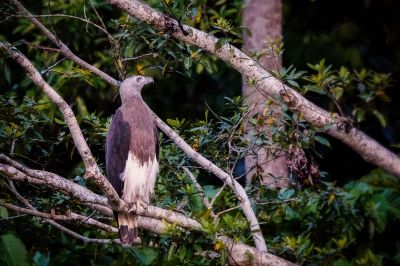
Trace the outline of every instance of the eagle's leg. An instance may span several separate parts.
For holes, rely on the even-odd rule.
[[[141,207],[146,210],[147,210],[148,206],[149,205],[145,202],[141,200],[136,200],[132,205],[128,211],[129,212],[134,212],[140,208],[138,207]]]

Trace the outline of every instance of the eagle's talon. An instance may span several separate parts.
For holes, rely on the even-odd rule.
[[[144,209],[145,210],[149,209],[148,208],[148,204],[141,200],[138,200],[133,203],[133,204],[129,206],[128,212],[130,213],[134,212],[133,213],[137,212],[140,208],[140,207]]]

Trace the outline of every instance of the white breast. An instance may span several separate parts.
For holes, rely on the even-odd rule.
[[[156,179],[159,169],[159,165],[156,156],[143,164],[135,157],[135,155],[129,152],[125,167],[124,173],[121,174],[121,178],[124,183],[122,198],[129,203],[135,202],[139,200],[149,203],[150,196],[153,193]]]

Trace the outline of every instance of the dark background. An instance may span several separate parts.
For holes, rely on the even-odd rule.
[[[299,70],[309,70],[307,63],[316,64],[323,58],[336,69],[342,66],[358,70],[365,68],[380,72],[391,73],[393,81],[388,93],[392,100],[379,106],[388,122],[387,128],[382,128],[376,119],[372,118],[357,126],[387,147],[400,142],[400,106],[398,102],[400,95],[398,87],[400,75],[400,2],[395,0],[369,0],[335,1],[283,0],[283,40],[285,44],[282,64],[286,67],[293,66]],[[200,74],[194,74],[190,77],[175,73],[156,77],[155,85],[144,90],[144,98],[159,116],[164,119],[175,117],[189,119],[202,118],[208,106],[216,112],[222,109],[225,101],[223,97],[232,97],[241,94],[241,77],[236,71],[219,61],[214,61],[219,69],[211,74],[205,71]],[[108,85],[102,82],[95,84],[95,89],[79,80],[69,78],[65,80],[63,86],[56,86],[72,107],[76,108],[76,94],[83,99],[89,112],[95,112],[105,117],[112,115],[119,104],[116,88],[111,89]],[[334,180],[358,178],[375,167],[363,161],[360,156],[338,141],[330,138],[333,148],[319,151],[324,155],[324,159],[318,161],[322,170],[327,171]],[[56,23],[52,28],[60,37],[76,54],[89,62],[100,61],[96,54],[87,51],[108,49],[107,42],[99,40],[95,34],[88,33],[79,21],[68,20],[68,23]],[[0,84],[4,93],[19,96],[38,94],[33,88],[28,92],[21,81],[25,79],[25,75],[16,64],[8,60],[11,70],[12,85],[1,79]],[[15,28],[17,17],[0,24],[0,32],[9,42],[38,40],[38,30],[21,31]],[[19,47],[29,58],[43,63],[37,66],[39,70],[47,69],[51,53],[43,53],[20,43]],[[98,7],[105,21],[118,17],[119,12],[106,3]],[[40,2],[29,0],[24,2],[34,14],[43,14],[48,12]],[[77,11],[62,5],[53,5],[50,13],[63,13],[67,8],[71,14],[82,12],[80,5],[73,6]],[[311,94],[308,98],[324,108],[329,108],[328,101]],[[117,78],[115,68],[110,64],[104,64],[99,68]],[[347,115],[351,116],[352,102],[342,106]],[[30,22],[19,18],[20,27],[25,27]],[[240,23],[240,14],[235,14],[233,23]],[[47,25],[56,19],[41,19]],[[51,45],[44,38],[42,45]],[[240,5],[240,1],[232,1],[233,5]],[[70,27],[76,27],[76,31],[66,30]],[[4,4],[1,11],[7,10],[7,4]],[[49,75],[48,80],[51,85],[52,79]],[[116,99],[110,105],[110,99]]]

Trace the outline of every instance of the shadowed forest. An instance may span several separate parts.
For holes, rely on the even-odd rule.
[[[150,19],[158,13],[137,6],[138,1],[132,1],[130,12],[118,4],[119,0],[81,0],[21,1],[0,2],[0,264],[5,265],[257,265],[365,265],[400,265],[400,171],[399,167],[400,135],[400,1],[354,0],[349,1],[295,0],[270,1],[244,0],[152,0],[141,1],[162,14],[163,23]],[[138,210],[140,242],[130,247],[121,247],[112,211],[122,210],[122,200],[100,183],[105,179],[105,143],[112,116],[121,104],[119,86],[124,79],[136,75],[153,77],[154,83],[143,88],[143,99],[154,113],[159,132],[159,172],[149,207]],[[244,23],[245,7],[251,2],[273,2],[279,5],[281,37],[260,39],[263,49],[248,49],[244,39],[254,36]],[[86,153],[74,134],[62,103],[55,101],[45,84],[70,106],[90,154]],[[267,173],[263,165],[274,165],[276,158],[284,158],[284,174]],[[261,111],[254,99],[249,102],[243,94],[245,86],[260,93]],[[208,34],[212,49],[194,29]],[[77,57],[99,70],[100,75],[77,61]],[[277,68],[269,69],[262,63],[268,59],[276,63]],[[249,157],[257,160],[249,171]],[[260,150],[267,150],[261,163]],[[241,50],[245,53],[245,59],[238,55]],[[65,53],[62,43],[72,54]],[[38,23],[49,31],[44,33]],[[198,155],[204,156],[203,165]]]

